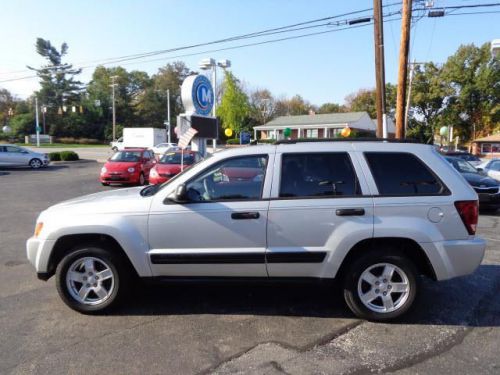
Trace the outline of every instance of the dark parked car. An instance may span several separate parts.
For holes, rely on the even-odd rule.
[[[500,209],[500,186],[499,182],[481,173],[473,166],[468,162],[460,158],[447,156],[446,158],[453,166],[456,170],[460,172],[467,181],[474,189],[477,193],[479,197],[480,209]]]
[[[473,165],[475,167],[482,163],[481,159],[478,157],[468,152],[458,151],[448,151],[450,152],[446,152],[445,156],[454,157],[456,157],[466,161]]]

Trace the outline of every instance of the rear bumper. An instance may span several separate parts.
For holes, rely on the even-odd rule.
[[[486,241],[481,238],[477,237],[469,240],[442,241],[438,242],[420,244],[427,254],[434,269],[437,280],[445,280],[470,274],[474,272],[480,264],[484,256],[486,245]]]
[[[494,194],[478,193],[479,200],[479,204],[480,208],[500,208],[500,193]]]

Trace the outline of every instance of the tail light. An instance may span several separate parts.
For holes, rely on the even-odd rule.
[[[475,201],[456,201],[455,206],[469,234],[470,235],[474,235],[476,231],[478,220],[478,212],[479,208],[478,201],[474,200]]]

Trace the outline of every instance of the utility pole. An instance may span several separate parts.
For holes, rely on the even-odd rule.
[[[115,83],[115,79],[119,77],[115,75],[110,77],[112,81],[111,88],[112,86],[112,133],[113,141],[116,141],[116,117],[115,98],[115,87],[118,85]]]
[[[376,85],[376,99],[377,123],[376,136],[379,137],[387,138],[386,106],[385,93],[385,68],[384,51],[383,28],[382,0],[374,0],[373,10],[374,8],[374,33],[375,55]]]
[[[405,105],[407,74],[410,35],[412,0],[403,0],[402,16],[401,35],[399,61],[398,81],[397,88],[396,119],[396,138],[401,139],[405,138]]]

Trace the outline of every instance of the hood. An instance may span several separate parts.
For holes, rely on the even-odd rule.
[[[117,171],[127,171],[128,168],[134,167],[134,168],[138,167],[139,163],[137,162],[121,162],[107,161],[104,166],[107,170],[112,172]]]
[[[482,174],[470,173],[462,173],[462,175],[467,181],[470,185],[478,187],[483,185],[486,187],[495,187],[499,186],[498,182],[495,180],[486,176],[480,175]]]
[[[52,212],[56,211],[63,215],[73,213],[91,214],[100,213],[127,213],[129,212],[140,213],[149,211],[150,198],[141,196],[140,192],[144,187],[132,187],[134,188],[119,189],[87,195],[65,201],[50,207],[46,212]]]
[[[181,165],[179,164],[162,164],[158,163],[155,167],[158,173],[167,174],[176,174],[180,173],[181,169]],[[184,169],[185,169],[190,166],[185,164]]]

